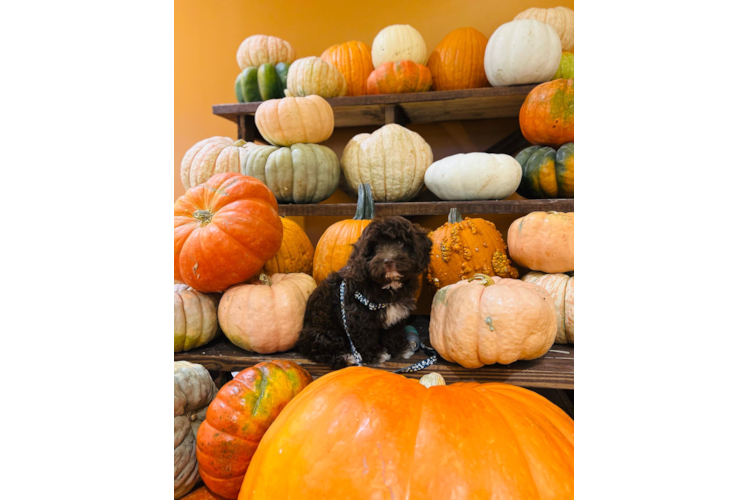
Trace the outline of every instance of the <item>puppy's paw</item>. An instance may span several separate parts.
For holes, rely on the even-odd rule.
[[[409,347],[402,351],[401,353],[398,357],[402,359],[408,359],[414,355],[416,351],[416,350],[411,347]]]
[[[391,359],[391,355],[387,352],[385,351],[378,355],[380,356],[375,358],[374,363],[375,364],[381,364]]]
[[[342,357],[347,367],[348,366],[354,366],[356,363],[354,356],[351,354],[346,354],[342,356]]]

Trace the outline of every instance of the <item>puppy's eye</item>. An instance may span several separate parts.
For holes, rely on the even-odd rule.
[[[400,240],[397,242],[398,246],[402,248],[404,246],[404,242],[401,240]]]

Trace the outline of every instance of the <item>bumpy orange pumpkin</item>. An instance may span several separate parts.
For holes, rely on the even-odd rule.
[[[232,285],[248,280],[258,272],[268,260],[276,254],[281,245],[283,227],[277,212],[278,206],[273,194],[262,182],[254,178],[230,172],[215,175],[206,182],[190,189],[174,203],[174,279],[202,292],[220,292]]]
[[[367,81],[367,91],[369,95],[382,94],[392,94],[422,92],[428,91],[431,87],[432,83],[432,77],[428,67],[410,61],[405,60],[401,61],[384,63],[370,74]]]
[[[574,270],[574,213],[548,212],[533,212],[525,216],[515,220],[511,225],[508,231],[507,238],[509,254],[517,264],[532,270],[548,273],[564,273]]]
[[[427,279],[435,290],[470,277],[477,273],[499,276],[505,278],[517,278],[518,274],[507,255],[506,246],[501,234],[492,222],[479,218],[467,218],[463,220],[459,210],[452,208],[448,217],[448,222],[429,234],[433,243]]]
[[[358,41],[349,41],[344,43],[331,46],[322,53],[321,58],[336,67],[344,77],[347,85],[347,91],[346,95],[353,96],[366,95],[367,79],[374,69],[372,61],[371,50],[365,43]]]
[[[314,248],[309,238],[301,227],[296,223],[290,219],[283,217],[281,219],[283,227],[283,236],[281,246],[279,250],[273,258],[266,262],[263,269],[265,273],[269,275],[277,273],[303,273],[311,275],[313,267]]]
[[[519,117],[521,132],[530,143],[558,148],[566,143],[574,142],[574,80],[558,79],[538,85],[527,96],[520,110]]]
[[[445,90],[455,90],[488,87],[488,82],[484,68],[484,58],[488,40],[485,35],[472,27],[456,29],[447,35],[437,46],[429,58],[428,67],[432,76],[434,89],[438,91]]]
[[[205,483],[213,492],[230,499],[237,499],[245,473],[262,437],[284,407],[313,380],[308,372],[293,362],[281,360],[260,363],[240,372],[234,379],[223,386],[209,406],[205,421],[201,424],[197,434],[197,448],[196,453],[200,475]]]
[[[426,387],[417,381],[380,370],[362,367],[350,367],[326,375],[315,381],[287,406],[264,437],[252,461],[241,489],[240,500],[316,499],[334,500],[407,499],[551,499],[564,500],[574,498],[574,422],[563,411],[538,394],[519,387],[497,383],[484,384],[464,383]]]

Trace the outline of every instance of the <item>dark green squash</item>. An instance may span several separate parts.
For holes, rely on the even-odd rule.
[[[274,66],[269,63],[264,64],[258,67],[247,67],[239,74],[235,82],[235,93],[239,103],[250,102],[263,101],[271,99],[278,99],[284,97],[284,90],[286,87],[287,76],[289,67],[289,63],[281,62]]]
[[[545,146],[531,146],[518,153],[515,158],[520,164],[522,168],[522,179],[517,192],[523,197],[533,199],[562,198],[574,198],[574,142],[562,145],[558,150]]]

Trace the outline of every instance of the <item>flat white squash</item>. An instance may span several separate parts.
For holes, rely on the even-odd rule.
[[[522,172],[521,166],[511,155],[474,152],[476,153],[458,154],[447,157],[432,163],[425,173],[425,183],[428,189],[442,200],[454,201],[477,200],[491,200],[502,199],[514,193],[521,182]]]

